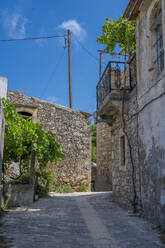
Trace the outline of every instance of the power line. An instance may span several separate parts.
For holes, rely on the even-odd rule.
[[[55,67],[49,78],[45,87],[40,97],[41,98],[44,96],[47,90],[50,85],[51,84],[49,84],[52,79],[60,64],[63,58],[65,53],[64,54],[64,50],[57,61],[57,64],[56,62]]]
[[[38,40],[43,39],[47,39],[60,38],[64,38],[65,40],[66,36],[67,35],[55,35],[51,36],[46,36],[32,37],[22,38],[8,39],[4,40],[0,40],[0,42],[8,42],[23,41]]]
[[[78,42],[82,49],[84,49],[88,54],[90,56],[94,59],[95,59],[95,61],[99,62],[99,59],[88,50],[80,41],[81,40],[78,40],[76,36],[73,34],[74,37],[77,42]],[[103,62],[104,65],[107,65],[105,64],[107,63]]]
[[[71,61],[71,32],[68,28],[67,32],[68,34],[68,64],[69,80],[69,106],[72,110],[73,107],[72,94],[72,76]]]
[[[95,61],[99,62],[98,58],[96,57],[94,57],[96,56],[92,54],[80,41],[81,40],[78,40],[76,36],[72,33],[75,39],[79,44],[82,48],[83,49],[87,52],[89,56],[91,56],[94,60],[95,58]]]

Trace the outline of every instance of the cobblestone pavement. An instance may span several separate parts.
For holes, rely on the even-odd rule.
[[[47,247],[62,248],[141,248],[150,248],[165,247],[159,240],[157,232],[152,230],[148,223],[141,219],[136,217],[129,217],[126,211],[117,206],[112,200],[110,192],[107,193],[75,193],[63,195],[52,193],[50,197],[41,199],[28,208],[19,208],[8,211],[0,221],[0,248],[43,248]]]

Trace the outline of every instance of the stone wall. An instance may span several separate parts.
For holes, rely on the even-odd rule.
[[[136,114],[138,110],[137,107],[137,90],[136,88],[130,93],[129,106],[124,116],[126,125],[126,131],[127,135],[123,132],[122,117],[121,108],[119,113],[116,116],[111,128],[111,152],[112,174],[113,196],[123,207],[132,208],[132,204],[136,203],[136,207],[140,210],[141,200],[141,190],[139,181],[141,178],[141,170],[139,162],[139,145],[138,128],[139,128],[137,116]],[[124,138],[124,152],[122,148],[123,142]]]
[[[50,103],[34,98],[30,98],[18,92],[8,91],[8,99],[11,103],[15,105],[18,112],[27,112],[32,114],[32,119],[42,124],[45,131],[51,130],[54,134],[54,136],[61,146],[62,150],[65,154],[66,158],[58,165],[53,164],[49,165],[54,173],[58,182],[68,183],[74,188],[78,190],[82,184],[90,183],[91,179],[91,145],[90,128],[88,124],[88,120],[89,114],[67,108],[56,104]]]
[[[96,175],[95,190],[98,191],[103,191],[112,190],[112,175],[110,158],[111,144],[110,145],[111,135],[111,131],[110,126],[106,123],[97,123],[96,127],[97,141],[97,170]]]
[[[9,184],[5,184],[7,185],[3,185],[3,194],[5,203],[5,207],[10,208],[14,207],[27,206],[33,203],[34,197],[34,187],[31,185],[23,185],[17,184],[19,185]]]
[[[2,99],[3,97],[6,98],[7,90],[7,86],[8,80],[6,78],[0,77],[0,208],[1,206],[2,190],[1,180],[2,166],[3,153],[4,139],[4,130],[5,132],[4,117],[3,112]]]
[[[123,206],[131,207],[132,195],[130,192],[131,187],[132,183],[130,171],[129,153],[128,148],[127,140],[125,138],[125,163],[122,162],[121,145],[121,137],[125,137],[122,130],[121,117],[120,115],[113,124],[111,130],[111,154],[110,159],[112,166],[112,176],[113,194],[113,198]]]

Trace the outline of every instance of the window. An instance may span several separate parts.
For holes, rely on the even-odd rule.
[[[163,70],[164,66],[164,56],[163,41],[163,36],[162,29],[162,25],[161,25],[157,27],[156,32],[156,39],[157,55],[157,61],[158,71],[159,73]]]
[[[21,111],[17,113],[21,114],[24,119],[32,118],[32,114],[27,112],[23,112]]]
[[[120,147],[121,161],[121,165],[125,165],[125,136],[121,136],[120,139]]]
[[[152,45],[152,54],[153,66],[155,74],[155,76],[163,71],[164,67],[164,52],[163,41],[162,22],[162,16],[161,5],[159,1],[158,3],[154,8],[151,17],[151,27]]]

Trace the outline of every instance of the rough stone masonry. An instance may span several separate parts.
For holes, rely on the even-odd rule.
[[[96,180],[95,185],[96,191],[108,191],[112,190],[112,168],[110,165],[110,160],[111,150],[110,141],[111,137],[110,126],[106,123],[97,123],[96,128],[97,126],[97,167]]]
[[[34,98],[30,98],[20,93],[21,92],[8,91],[8,99],[11,103],[15,105],[17,112],[21,113],[24,115],[28,114],[32,116],[32,121],[41,123],[46,131],[50,130],[53,132],[55,139],[59,142],[64,153],[66,157],[65,159],[61,161],[59,165],[53,164],[49,165],[55,175],[57,183],[68,183],[72,187],[77,190],[84,185],[89,185],[88,189],[90,189],[91,173],[91,146],[90,127],[88,124],[88,118],[90,115],[86,113],[74,110],[52,103],[51,103]]]

